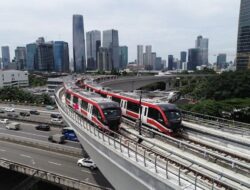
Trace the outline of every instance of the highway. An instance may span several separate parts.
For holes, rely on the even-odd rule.
[[[87,168],[78,167],[76,163],[78,158],[73,157],[56,153],[52,153],[48,151],[20,145],[6,142],[1,142],[0,154],[0,158],[10,160],[16,162],[34,167],[43,169],[44,170],[62,175],[98,185],[113,188],[98,169],[93,171]]]

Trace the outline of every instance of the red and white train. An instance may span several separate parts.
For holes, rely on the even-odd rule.
[[[117,93],[105,90],[104,91],[102,87],[98,87],[87,83],[83,80],[79,80],[75,83],[82,88],[99,94],[103,97],[108,98],[120,104],[120,106],[122,111],[122,115],[133,120],[138,120],[140,116],[140,104],[142,108],[141,118],[142,124],[148,127],[159,131],[164,133],[168,135],[174,136],[180,132],[182,119],[180,110],[173,104],[163,102],[159,102],[152,100],[147,99],[143,99],[140,103],[139,97],[132,96],[128,93]]]
[[[119,126],[121,122],[121,109],[118,103],[114,102],[109,99],[101,97],[100,95],[92,92],[90,92],[78,87],[71,83],[64,83],[64,87],[65,91],[64,90],[66,104],[80,114],[89,121],[101,129],[105,129],[113,131],[117,131],[119,130]]]

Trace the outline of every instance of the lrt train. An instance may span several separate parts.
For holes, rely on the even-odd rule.
[[[76,83],[78,86],[92,92],[99,93],[102,97],[106,97],[120,104],[123,116],[127,118],[131,119],[135,121],[141,117],[142,124],[150,128],[164,133],[171,136],[176,136],[181,130],[181,126],[182,118],[180,110],[174,104],[170,104],[165,102],[148,99],[144,99],[140,102],[140,97],[134,95],[130,93],[117,93],[105,90],[101,87],[99,87],[89,84],[82,80],[78,80]]]
[[[116,132],[119,131],[119,126],[121,122],[121,109],[118,103],[111,101],[110,99],[104,98],[97,94],[92,92],[90,92],[75,86],[70,83],[64,83],[65,93],[65,101],[68,106],[69,106],[81,115],[87,120],[92,123],[100,129],[108,131],[112,131]]]

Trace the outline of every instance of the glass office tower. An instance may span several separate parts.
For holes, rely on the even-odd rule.
[[[86,71],[86,63],[85,48],[85,44],[84,29],[83,16],[81,15],[73,15],[73,49],[74,67],[74,71],[78,73],[82,73]]]
[[[250,1],[248,0],[241,0],[240,12],[239,21],[238,34],[237,53],[237,62],[236,66],[237,70],[241,70],[250,69],[250,13],[249,15],[250,9]]]

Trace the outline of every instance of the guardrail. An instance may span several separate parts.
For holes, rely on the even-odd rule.
[[[59,124],[45,121],[41,121],[41,119],[40,118],[34,119],[30,119],[30,117],[22,117],[22,118],[18,116],[19,117],[10,117],[7,115],[0,115],[0,119],[1,118],[7,119],[6,118],[10,120],[25,122],[29,123],[42,124],[47,124],[53,127],[54,125],[54,127],[58,127],[61,128],[66,126],[63,124]]]
[[[58,184],[62,185],[75,189],[84,190],[88,189],[89,190],[110,190],[110,188],[108,188],[100,186],[84,181],[79,180],[65,176],[55,173],[46,171],[39,168],[31,167],[30,166],[4,159],[0,158],[0,166],[11,170],[35,177]]]
[[[128,138],[116,133],[112,132],[115,136],[113,137],[91,125],[86,122],[82,117],[67,106],[59,99],[62,88],[56,92],[55,99],[60,111],[62,111],[83,131],[89,135],[106,144],[111,148],[114,149],[125,156],[130,159],[135,159],[136,163],[141,163],[138,161],[143,161],[143,166],[152,172],[152,167],[154,168],[154,172],[157,176],[160,173],[159,177],[165,176],[165,179],[169,179],[170,174],[178,179],[179,185],[184,181],[192,185],[195,189],[198,188],[204,189],[205,182],[197,177],[200,176],[210,180],[210,185],[206,183],[206,188],[211,187],[214,189],[216,184],[231,189],[238,189],[229,185],[225,182],[221,180],[222,176],[218,179],[202,173],[199,169],[189,168],[193,165],[194,161],[190,160],[192,164],[188,166],[184,164],[180,163],[173,159],[169,158],[169,155],[167,156],[152,149],[155,144],[150,142],[152,146],[151,147],[147,147],[143,145],[132,139]],[[237,179],[231,179],[230,176],[225,176],[229,179],[234,181],[247,187],[250,187],[247,182],[243,182]],[[169,164],[174,162],[175,166],[171,165],[176,169],[171,170]],[[175,152],[171,152],[171,156]],[[187,175],[191,173],[194,175]]]
[[[32,139],[24,137],[17,136],[4,133],[0,133],[0,140],[4,141],[9,142],[20,144],[27,146],[38,148],[45,150],[52,151],[50,152],[55,152],[63,154],[65,154],[73,156],[78,157],[82,156],[82,150],[78,148],[64,146],[59,144],[55,144],[50,142],[45,142],[40,140]]]
[[[248,173],[250,173],[250,166],[249,164],[240,162],[234,159],[231,159],[221,155],[215,153],[206,149],[195,146],[183,141],[177,139],[154,130],[142,126],[142,131],[145,131],[143,132],[153,135],[151,136],[155,136],[169,143],[173,144],[177,147],[185,150],[186,149],[192,150],[193,151],[197,153],[206,159],[213,158],[214,158],[217,160],[221,160],[225,162],[231,169],[242,169],[246,171]],[[135,123],[130,120],[123,118],[123,122],[128,124],[136,130],[138,130],[138,128],[135,124]],[[242,158],[248,162],[250,161],[250,156],[248,157],[242,157]],[[228,153],[229,155],[233,155],[233,153]],[[125,132],[131,133],[125,129],[123,129],[127,131]],[[144,141],[148,142],[150,141],[146,140]],[[134,135],[137,136],[139,135]]]
[[[250,124],[236,121],[213,116],[198,113],[182,110],[181,110],[184,121],[185,119],[199,122],[200,123],[204,123],[208,122],[208,121],[217,126],[222,127],[227,127],[232,129],[243,130],[245,128],[249,130],[250,128]],[[244,134],[244,131],[243,132]]]

